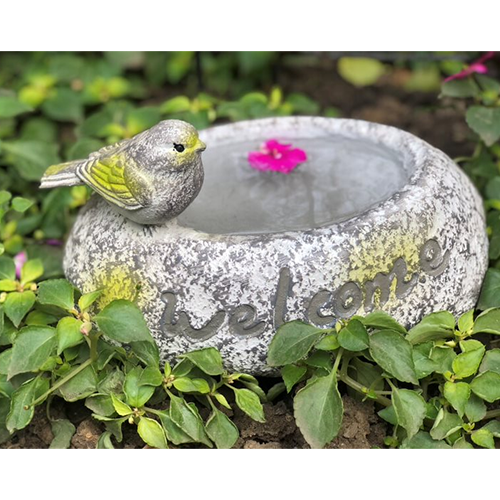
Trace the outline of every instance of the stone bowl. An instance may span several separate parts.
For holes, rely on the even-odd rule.
[[[274,373],[266,364],[268,345],[282,322],[299,319],[327,329],[338,320],[383,309],[409,328],[430,312],[447,310],[458,316],[475,305],[487,265],[488,246],[482,200],[465,174],[443,153],[413,135],[395,128],[363,121],[312,117],[288,117],[254,120],[205,129],[200,137],[209,146],[204,154],[205,183],[199,196],[183,214],[163,226],[145,227],[124,219],[99,197],[94,195],[78,216],[66,246],[64,264],[67,279],[85,292],[105,288],[99,307],[118,297],[133,300],[139,305],[160,348],[163,359],[172,360],[186,351],[212,346],[220,349],[227,369],[257,374]],[[289,175],[255,171],[247,165],[246,154],[271,137],[304,148],[310,159]]]

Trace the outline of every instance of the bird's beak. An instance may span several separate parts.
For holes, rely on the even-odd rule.
[[[206,149],[206,144],[199,139],[198,140],[194,150],[202,152],[203,151]]]

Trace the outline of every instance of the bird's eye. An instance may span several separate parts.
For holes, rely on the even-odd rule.
[[[185,148],[182,144],[178,144],[174,143],[174,148],[176,151],[180,153],[184,151],[185,149]]]

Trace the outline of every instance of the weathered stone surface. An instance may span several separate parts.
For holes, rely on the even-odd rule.
[[[265,361],[268,346],[277,326],[288,320],[302,319],[327,328],[337,320],[381,308],[409,327],[426,314],[445,309],[457,315],[473,307],[476,302],[487,265],[487,245],[482,200],[464,173],[444,154],[412,135],[394,128],[361,121],[303,117],[259,120],[212,128],[200,134],[209,147],[243,137],[272,137],[278,134],[291,139],[318,132],[368,141],[385,146],[403,155],[405,164],[412,167],[409,183],[386,200],[348,220],[309,230],[247,235],[203,233],[180,225],[176,219],[163,226],[146,228],[125,219],[95,195],[78,217],[67,245],[64,264],[67,277],[84,292],[106,287],[100,306],[117,297],[137,300],[166,360],[188,350],[210,346],[219,347],[228,368],[258,374],[270,373]]]

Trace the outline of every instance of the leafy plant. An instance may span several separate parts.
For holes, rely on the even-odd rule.
[[[25,428],[33,418],[36,407],[45,403],[48,415],[54,397],[61,398],[67,402],[83,400],[95,419],[103,423],[106,429],[99,441],[99,447],[113,447],[113,439],[119,443],[123,440],[122,425],[127,423],[136,427],[140,437],[150,447],[167,448],[169,444],[199,443],[208,447],[231,448],[239,438],[239,431],[227,414],[231,409],[230,400],[254,420],[261,422],[265,420],[262,404],[266,399],[255,378],[247,374],[226,372],[220,354],[214,347],[186,353],[173,367],[166,362],[161,372],[158,349],[137,306],[125,300],[114,301],[97,314],[93,314],[93,305],[100,295],[100,290],[82,295],[65,279],[51,279],[35,283],[43,274],[41,260],[28,260],[17,278],[14,260],[0,256],[0,395],[0,443],[10,438],[11,434]],[[68,419],[51,420],[54,439],[51,447],[68,447],[75,428]],[[208,411],[206,420],[200,415]]]
[[[343,407],[339,384],[355,397],[371,400],[381,407],[379,415],[394,427],[393,434],[385,440],[388,446],[406,448],[450,448],[495,447],[494,438],[500,436],[500,411],[495,404],[500,398],[500,349],[492,348],[479,339],[485,333],[500,335],[500,308],[485,310],[474,319],[472,310],[461,316],[456,323],[452,314],[446,311],[430,314],[408,331],[394,319],[382,311],[375,311],[364,317],[354,317],[348,321],[339,321],[334,329],[322,329],[297,321],[284,324],[278,330],[270,345],[268,356],[268,365],[280,367],[285,389],[289,393],[295,389],[294,402],[294,413],[297,424],[309,445],[314,448],[322,448],[337,436],[342,425]]]

